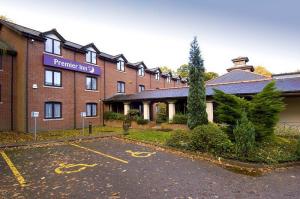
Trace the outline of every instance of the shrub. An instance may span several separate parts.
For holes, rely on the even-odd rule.
[[[137,109],[130,109],[127,114],[127,115],[131,121],[136,121],[140,115],[140,111]]]
[[[296,152],[297,155],[299,160],[300,160],[300,137],[298,140]]]
[[[148,124],[149,122],[149,120],[145,119],[141,118],[143,117],[138,117],[136,120],[137,124],[142,125]]]
[[[254,96],[252,101],[251,102],[250,110],[250,114],[248,114],[250,121],[254,124],[256,135],[256,140],[260,141],[264,138],[268,136],[274,135],[274,130],[277,123],[279,119],[279,114],[284,108],[283,98],[281,97],[281,93],[276,89],[274,80],[272,82],[266,85],[262,92],[261,92]]]
[[[224,129],[228,135],[231,140],[234,140],[233,129],[236,125],[236,121],[241,119],[241,115],[244,110],[247,111],[249,108],[249,102],[246,100],[242,98],[229,94],[227,94],[222,91],[215,89],[214,90],[214,99],[217,105],[216,112],[215,110],[216,115],[216,119],[218,123],[223,123],[227,125]]]
[[[107,111],[109,112],[104,112],[104,119],[107,120],[124,120],[125,118],[125,116],[124,115],[120,113],[113,112]]]
[[[173,118],[172,123],[177,124],[187,124],[187,116],[183,114],[175,114]]]
[[[221,130],[217,125],[210,123],[209,124],[196,127],[192,132],[191,137],[191,141],[189,147],[192,150],[198,150],[206,152],[210,152],[216,154],[222,154],[228,152],[232,149],[233,145],[229,139],[226,133]]]
[[[158,103],[157,105],[158,109],[158,111],[156,115],[156,123],[163,123],[167,121],[168,117],[167,118],[166,108],[166,104],[162,103]]]
[[[181,149],[188,149],[188,148],[190,141],[190,134],[188,132],[184,131],[182,131],[178,130],[173,133],[169,139],[168,140],[167,138],[166,145],[169,146]]]
[[[236,151],[237,156],[248,157],[249,153],[252,151],[255,146],[255,130],[253,124],[249,121],[245,112],[243,112],[242,115],[242,117],[240,121],[238,121],[236,126],[233,130],[233,133],[235,137]]]

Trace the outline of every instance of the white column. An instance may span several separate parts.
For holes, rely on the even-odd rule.
[[[208,116],[208,120],[209,122],[213,122],[213,102],[211,102],[207,101],[206,104],[206,111]]]
[[[150,102],[148,101],[144,101],[143,104],[143,111],[144,119],[146,120],[150,120],[150,105],[149,107]]]
[[[127,115],[130,109],[130,103],[128,102],[124,102],[124,115]]]
[[[175,101],[168,101],[168,109],[169,121],[172,121],[175,114],[176,114],[175,107]]]

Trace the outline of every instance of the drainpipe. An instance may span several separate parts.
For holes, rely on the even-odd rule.
[[[29,121],[28,116],[28,110],[29,112],[28,105],[28,90],[29,92],[28,86],[28,82],[29,76],[28,72],[29,58],[29,53],[28,55],[29,47],[29,41],[27,37],[26,43],[27,41],[26,46],[26,58],[25,79],[25,88],[26,86],[25,91],[25,132],[27,133],[29,132],[29,128],[28,121]]]
[[[74,70],[74,76],[73,83],[74,87],[73,92],[74,100],[73,98],[74,102],[74,108],[73,106],[74,110],[74,129],[76,129],[77,123],[77,116],[76,118],[77,114],[76,116],[77,112],[77,108],[76,97],[76,73]],[[76,61],[76,54],[74,51],[74,61]]]
[[[11,59],[12,57],[11,62],[11,108],[10,106],[11,110],[11,130],[13,130],[14,123],[13,122],[13,90],[14,92],[13,86],[14,86],[13,82],[14,78],[13,80],[14,75],[14,71],[13,64],[14,64],[13,59],[14,58],[11,54]]]
[[[104,99],[106,99],[106,62],[104,59],[104,68],[103,66],[104,71],[103,75],[104,83],[103,82],[104,86]],[[104,120],[104,102],[102,99],[102,125],[104,126],[105,125]]]

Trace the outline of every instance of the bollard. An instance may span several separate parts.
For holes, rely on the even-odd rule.
[[[89,134],[92,134],[92,124],[93,123],[89,122]]]

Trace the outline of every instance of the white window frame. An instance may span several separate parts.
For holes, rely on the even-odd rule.
[[[145,70],[144,66],[140,66],[138,70],[138,75],[142,77],[145,76]]]

